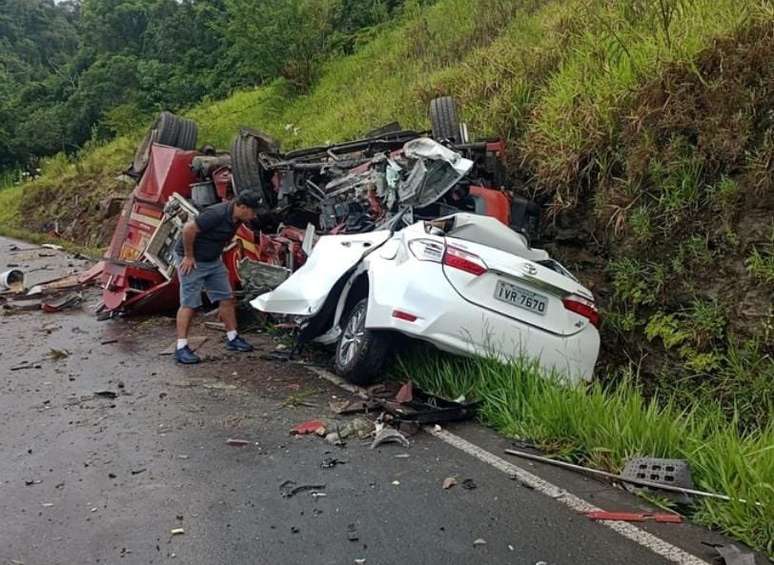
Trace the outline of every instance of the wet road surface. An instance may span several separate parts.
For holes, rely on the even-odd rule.
[[[181,367],[159,353],[173,342],[174,322],[167,318],[97,321],[90,309],[100,296],[92,290],[81,307],[64,313],[21,312],[0,316],[0,560],[0,564],[171,563],[202,564],[314,564],[614,563],[645,564],[666,562],[662,557],[509,478],[506,474],[420,431],[408,449],[390,443],[371,451],[367,441],[352,440],[340,449],[315,436],[291,437],[290,427],[311,418],[336,419],[327,402],[351,396],[302,366],[260,359],[260,353],[275,350],[279,338],[264,334],[246,335],[259,349],[251,355],[225,352],[222,333],[198,325],[192,334],[209,337],[200,350],[208,360],[197,367]],[[556,469],[514,462],[609,510],[646,510],[644,503],[606,485]],[[87,264],[50,251],[9,252],[12,241],[0,238],[0,271],[9,263],[53,268],[33,273],[39,281]],[[713,553],[698,542],[724,540],[696,526],[649,524],[642,528],[708,561]],[[509,442],[472,422],[452,430],[498,455]],[[279,487],[285,480],[326,486],[318,498],[308,491],[283,499]],[[474,480],[476,489],[441,489],[445,477]],[[333,457],[344,462],[328,470],[320,467],[324,459]],[[226,444],[230,437],[250,442],[240,448]],[[10,370],[31,361],[34,368]]]

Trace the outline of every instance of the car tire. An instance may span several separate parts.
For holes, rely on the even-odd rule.
[[[455,143],[460,143],[460,124],[455,101],[453,97],[446,96],[433,99],[430,104],[430,118],[433,137],[437,140],[449,140]]]
[[[235,194],[251,190],[258,193],[266,206],[273,207],[274,203],[271,194],[265,187],[263,176],[264,170],[258,159],[260,144],[256,137],[244,132],[240,132],[233,141],[231,151],[233,184]]]
[[[334,363],[335,373],[351,383],[362,386],[371,384],[379,380],[386,365],[391,348],[391,336],[387,331],[370,330],[365,328],[368,300],[364,298],[355,304],[350,310],[343,321],[342,332],[337,343]]]

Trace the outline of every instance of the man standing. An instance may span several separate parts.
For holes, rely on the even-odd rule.
[[[177,314],[177,336],[176,361],[183,364],[199,364],[200,358],[189,348],[187,339],[190,326],[195,310],[202,305],[201,291],[206,290],[210,301],[219,303],[219,315],[226,328],[226,348],[233,351],[248,352],[254,348],[237,334],[235,303],[226,268],[221,257],[223,250],[233,238],[240,224],[254,220],[261,203],[259,196],[253,192],[243,192],[231,201],[213,205],[205,209],[195,220],[187,222],[182,231],[182,236],[175,249],[178,259],[177,269],[180,286],[180,307]]]

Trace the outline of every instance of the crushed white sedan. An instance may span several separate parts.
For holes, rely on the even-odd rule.
[[[467,213],[459,213],[428,221],[418,221],[397,232],[395,227],[362,234],[324,236],[319,239],[305,265],[272,291],[259,296],[250,303],[259,311],[301,319],[300,340],[335,345],[335,371],[355,384],[368,384],[379,378],[393,351],[395,332],[430,343],[447,352],[464,355],[493,356],[503,360],[522,358],[537,359],[543,369],[561,374],[569,381],[590,380],[599,350],[599,314],[592,294],[544,250],[530,248],[527,238],[494,218]],[[393,226],[399,225],[403,218],[398,218]]]

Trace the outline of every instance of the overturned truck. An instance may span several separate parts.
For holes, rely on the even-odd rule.
[[[264,209],[253,225],[242,225],[223,255],[232,284],[264,313],[295,317],[300,324],[299,341],[313,340],[336,345],[336,371],[353,381],[368,382],[379,374],[390,349],[390,334],[395,331],[425,340],[454,353],[511,357],[524,354],[540,359],[544,366],[578,378],[590,378],[599,346],[598,317],[592,294],[546,252],[529,247],[538,227],[539,207],[505,190],[502,140],[470,141],[451,97],[433,100],[430,111],[432,133],[403,130],[397,122],[368,133],[362,139],[286,152],[269,135],[246,127],[238,132],[228,153],[206,146],[196,151],[197,124],[165,112],[161,114],[138,148],[127,174],[138,182],[123,211],[104,262],[102,315],[153,313],[176,308],[178,289],[172,254],[184,223],[212,204],[229,200],[245,190],[258,192]],[[409,283],[407,277],[427,277],[434,289]],[[417,261],[415,270],[390,269]],[[430,310],[446,317],[431,324]],[[380,297],[377,289],[390,287],[388,294]],[[401,233],[416,235],[408,241]]]

